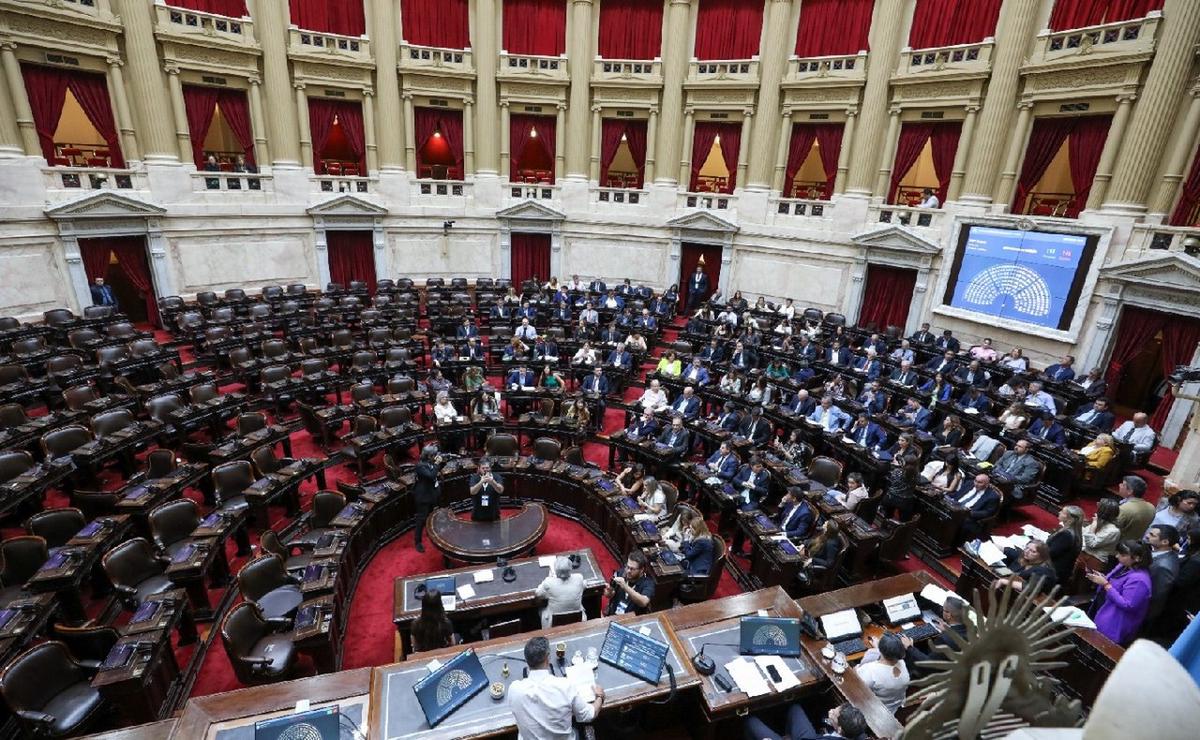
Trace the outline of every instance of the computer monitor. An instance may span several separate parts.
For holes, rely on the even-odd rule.
[[[893,626],[923,618],[922,613],[914,594],[903,594],[886,600],[882,602],[888,623]]]
[[[441,596],[453,596],[456,592],[456,581],[454,576],[438,576],[425,579],[424,584],[427,591],[438,590]]]
[[[254,740],[282,740],[286,738],[306,738],[306,740],[340,740],[339,717],[339,706],[335,706],[322,708],[269,719],[256,722],[254,728]]]
[[[473,649],[468,649],[454,657],[414,685],[413,690],[430,727],[434,727],[487,686],[489,680],[477,655]]]
[[[616,623],[610,623],[599,656],[600,660],[652,684],[658,685],[669,650],[669,644],[644,635],[637,631]]]
[[[739,652],[744,655],[768,655],[797,656],[801,653],[800,630],[800,621],[794,618],[766,617],[751,616],[740,619],[740,629]]]

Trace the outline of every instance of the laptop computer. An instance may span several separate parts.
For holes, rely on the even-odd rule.
[[[740,619],[739,652],[744,655],[766,655],[799,656],[801,649],[799,619],[792,618],[751,616]]]
[[[621,670],[655,685],[659,683],[669,650],[668,644],[617,623],[610,623],[599,656],[600,660]]]
[[[453,596],[456,592],[456,580],[454,576],[438,576],[425,579],[424,584],[427,592],[436,589],[442,596]]]
[[[413,690],[430,727],[434,727],[487,686],[489,680],[477,655],[473,649],[468,649],[454,657],[414,685]]]
[[[335,706],[306,711],[256,722],[254,728],[254,740],[283,740],[291,738],[304,738],[308,740],[339,740],[340,735],[339,720],[339,706]]]
[[[895,597],[883,600],[882,605],[885,611],[888,623],[893,626],[923,618],[922,613],[914,594],[903,594]]]

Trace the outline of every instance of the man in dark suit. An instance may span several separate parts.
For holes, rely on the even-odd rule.
[[[695,309],[706,297],[709,285],[709,280],[707,275],[701,265],[697,265],[695,271],[688,280],[687,291],[688,298],[687,303],[687,309],[689,313]]]
[[[810,340],[807,336],[802,336],[794,349],[794,353],[801,358],[811,361],[817,359],[819,355],[823,356],[821,348]]]
[[[690,447],[690,432],[685,428],[683,416],[675,415],[672,420],[671,428],[665,429],[659,437],[658,443],[670,448],[675,455],[683,455]]]
[[[536,321],[538,315],[537,308],[526,301],[517,312],[516,317],[522,319],[527,318],[532,323]]]
[[[469,493],[474,498],[471,520],[485,522],[499,520],[499,498],[504,492],[504,487],[500,476],[491,472],[490,463],[485,459],[480,462],[476,473],[471,475],[469,479]]]
[[[597,277],[588,285],[588,290],[593,293],[602,294],[606,293],[607,289],[606,283],[601,279]]]
[[[796,392],[783,409],[787,413],[806,418],[811,415],[817,404],[816,400],[811,396],[808,390],[801,389]]]
[[[527,367],[522,366],[514,369],[509,373],[506,379],[506,383],[510,388],[515,386],[524,388],[529,387],[534,387],[536,384],[536,375]]]
[[[614,345],[621,343],[624,340],[625,332],[618,328],[614,322],[610,322],[600,335],[599,342],[603,344]]]
[[[97,277],[90,289],[93,305],[100,306],[111,306],[115,307],[118,305],[114,294],[110,286],[106,284],[104,278]]]
[[[967,366],[959,369],[956,376],[959,380],[971,386],[978,388],[985,388],[990,381],[990,373],[983,369],[978,360],[972,360]]]
[[[559,303],[552,313],[552,319],[561,322],[572,322],[572,314],[571,309],[567,302],[564,301]]]
[[[670,405],[671,413],[681,415],[688,421],[694,420],[699,416],[701,407],[700,399],[694,394],[694,390],[692,386],[685,386],[683,393]]]
[[[651,302],[650,309],[655,316],[664,317],[670,314],[672,304],[667,301],[660,296],[656,296]]]
[[[900,365],[891,375],[891,380],[898,385],[905,387],[914,387],[921,378],[911,367],[911,362],[906,361],[902,361]]]
[[[1073,365],[1075,358],[1070,355],[1065,355],[1059,362],[1048,367],[1043,374],[1049,380],[1056,382],[1066,382],[1075,379],[1075,372]]]
[[[968,509],[968,518],[963,522],[961,536],[967,540],[978,539],[985,534],[980,522],[996,514],[1001,502],[1000,497],[991,484],[990,477],[984,473],[980,473],[973,478],[965,480],[959,490],[951,498],[955,503]]]
[[[1108,400],[1104,398],[1096,398],[1094,401],[1081,407],[1076,413],[1074,420],[1077,424],[1095,428],[1101,431],[1111,433],[1115,422],[1115,416],[1109,408]]]
[[[657,319],[650,313],[648,309],[643,308],[640,316],[636,321],[636,326],[648,332],[652,332],[656,330],[658,326]]]
[[[485,358],[485,352],[483,347],[479,342],[478,337],[472,337],[462,349],[462,356],[471,361],[483,361]]]
[[[932,640],[932,646],[944,646],[957,650],[957,643],[946,633],[953,632],[965,639],[967,633],[965,622],[967,606],[963,600],[953,595],[949,595],[942,606],[941,621],[935,620],[934,624],[939,628],[940,634]],[[905,660],[911,674],[915,669],[918,674],[923,673],[927,670],[915,666],[916,663],[939,659],[927,652],[915,646],[911,639],[902,635],[901,639],[906,649]]]
[[[770,476],[760,458],[754,456],[749,463],[742,466],[732,480],[737,506],[742,510],[749,510],[757,508],[760,502],[766,498],[769,492],[769,486]],[[741,551],[741,543],[736,536],[733,548],[736,553]]]
[[[713,475],[725,481],[731,481],[738,471],[739,459],[733,452],[728,442],[723,441],[718,450],[711,455],[706,462],[707,468]]]
[[[951,377],[957,369],[957,364],[954,358],[954,351],[946,350],[941,357],[933,357],[926,365],[926,369],[935,373],[941,372],[945,378]]]
[[[447,344],[440,338],[432,349],[430,355],[434,363],[439,366],[444,363],[454,360],[456,355],[452,347]]]
[[[713,339],[700,351],[700,356],[703,360],[714,363],[720,363],[724,358],[724,352],[719,340]]]
[[[1107,388],[1107,383],[1103,377],[1103,371],[1099,368],[1093,368],[1086,376],[1080,377],[1076,377],[1072,382],[1084,390],[1086,397],[1094,399],[1105,395]]]
[[[542,335],[535,344],[533,351],[535,360],[545,360],[556,361],[558,358],[558,345],[553,339],[546,335]]]
[[[726,401],[720,414],[715,417],[715,421],[720,428],[730,432],[734,432],[739,428],[741,421],[741,416],[737,411],[733,402]]]
[[[744,371],[755,366],[755,359],[753,353],[745,348],[744,344],[740,341],[735,343],[734,350],[730,357],[729,364],[734,368]]]
[[[854,443],[870,450],[882,447],[886,441],[887,435],[878,425],[870,420],[867,414],[859,414],[853,426],[844,434],[855,442]]]
[[[787,717],[786,736],[792,740],[860,740],[867,735],[868,725],[861,711],[849,703],[842,704],[831,709],[824,721],[830,727],[830,732],[818,731],[800,703],[795,703],[788,707]],[[780,740],[782,736],[774,731],[756,715],[750,715],[744,722],[743,735],[746,740]]]
[[[868,350],[866,354],[855,358],[853,364],[854,370],[858,373],[863,375],[869,380],[874,380],[879,377],[883,369],[882,363],[878,358],[876,353],[872,350]]]
[[[461,325],[457,328],[456,335],[458,339],[465,339],[480,336],[477,327],[472,324],[470,318],[464,318]]]
[[[910,343],[925,346],[932,345],[936,337],[930,330],[930,325],[927,323],[922,323],[920,329],[909,338]]]
[[[630,439],[641,440],[655,438],[658,433],[658,423],[653,414],[652,410],[646,409],[639,418],[634,421],[626,430],[626,434]]]
[[[921,405],[917,399],[910,397],[895,418],[896,423],[900,428],[928,431],[932,417],[931,413]]]
[[[608,378],[604,375],[602,367],[596,366],[592,374],[585,377],[581,384],[582,391],[588,396],[602,398],[610,393],[611,387]]]
[[[605,362],[605,365],[611,367],[624,371],[630,370],[632,361],[632,356],[625,348],[624,344],[619,344],[609,355]]]
[[[958,406],[962,409],[973,409],[981,414],[985,414],[991,409],[991,400],[977,387],[972,386],[967,389],[958,400]]]
[[[958,339],[953,336],[951,330],[946,329],[938,339],[934,342],[934,346],[939,350],[944,351],[949,351],[956,354],[960,348],[960,343]]]
[[[754,446],[761,446],[768,442],[772,434],[772,425],[762,418],[762,407],[755,406],[748,417],[743,420],[736,435],[749,439]]]
[[[852,355],[849,349],[842,346],[840,341],[834,340],[830,347],[825,350],[825,361],[831,364],[843,367],[849,367],[852,360]]]
[[[879,381],[875,380],[857,397],[857,402],[863,405],[868,414],[878,414],[884,411],[886,407],[888,399]]]
[[[1015,443],[1013,449],[1004,453],[997,462],[992,471],[1001,481],[1010,481],[1013,485],[1013,497],[1019,500],[1025,497],[1025,488],[1035,480],[1041,468],[1033,455],[1029,453],[1030,443],[1023,439]]]
[[[1027,432],[1030,438],[1047,441],[1058,446],[1064,446],[1066,442],[1066,435],[1064,429],[1056,420],[1054,414],[1048,411],[1043,411],[1039,418],[1033,421]]]
[[[810,535],[817,516],[812,506],[804,499],[802,491],[796,488],[789,488],[781,500],[778,524],[780,528],[788,538],[794,542],[803,542]]]
[[[413,498],[415,513],[415,548],[417,552],[424,552],[422,537],[427,518],[436,506],[440,495],[439,469],[437,465],[438,449],[435,443],[422,448],[419,462],[414,469],[416,479],[413,489]]]

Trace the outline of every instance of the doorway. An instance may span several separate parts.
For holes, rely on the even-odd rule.
[[[511,242],[510,271],[511,283],[520,293],[523,283],[527,280],[535,280],[542,284],[550,277],[551,264],[551,239],[549,234],[541,233],[512,233],[510,238]]]
[[[158,297],[146,252],[146,241],[144,236],[82,238],[78,241],[89,286],[94,286],[96,278],[103,278],[112,289],[119,310],[127,315],[131,322],[159,326],[159,319],[157,303]]]
[[[374,245],[373,232],[366,230],[354,231],[326,231],[327,254],[330,282],[349,288],[351,281],[361,281],[366,283],[369,292],[374,292],[377,281],[374,258]]]
[[[895,326],[902,335],[906,326],[915,289],[917,270],[868,263],[864,291],[857,325],[869,331],[882,333]]]
[[[701,265],[708,278],[708,287],[702,297],[705,301],[718,289],[721,273],[721,261],[723,246],[715,245],[685,242],[681,244],[680,273],[676,280],[679,293],[679,310],[684,313],[687,308],[689,280],[694,273],[697,265]]]

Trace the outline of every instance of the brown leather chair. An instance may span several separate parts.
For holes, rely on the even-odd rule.
[[[91,423],[92,429],[97,439],[102,439],[134,424],[136,420],[132,412],[127,409],[118,409],[99,414],[93,417]]]
[[[0,603],[6,603],[25,595],[24,586],[46,561],[49,556],[46,542],[41,536],[23,535],[9,538],[0,543],[0,595]]]
[[[120,499],[119,495],[111,492],[76,489],[70,493],[71,503],[82,511],[84,515],[89,521],[98,517],[115,513],[117,505]]]
[[[65,389],[62,393],[65,404],[67,408],[74,411],[83,410],[87,403],[96,399],[100,396],[91,385],[79,385]]]
[[[392,378],[388,382],[387,388],[389,393],[395,393],[395,394],[412,392],[416,386],[414,379],[406,376],[396,378]]]
[[[533,441],[533,455],[539,459],[545,461],[559,461],[562,449],[561,444],[557,439],[546,437],[541,437]]]
[[[376,396],[374,385],[368,381],[354,385],[350,390],[350,397],[352,402],[356,402],[370,399]]]
[[[563,456],[565,461],[570,464],[580,466],[585,466],[588,464],[579,445],[569,447],[565,450]]]
[[[53,326],[57,326],[75,321],[76,317],[71,310],[64,308],[57,308],[43,312],[43,319],[46,324]]]
[[[143,480],[153,480],[163,478],[174,472],[177,468],[177,464],[175,454],[171,449],[159,448],[149,452],[146,458],[147,466]]]
[[[20,381],[28,381],[29,377],[28,372],[22,365],[11,364],[7,365],[0,365],[0,386]]]
[[[51,629],[53,636],[66,646],[74,659],[87,670],[97,671],[107,657],[112,648],[120,638],[120,633],[112,627],[92,625],[72,626],[57,622]]]
[[[583,621],[583,612],[580,610],[574,610],[575,611],[553,613],[551,616],[551,626],[554,627],[578,623]]]
[[[220,395],[219,390],[215,384],[211,383],[204,383],[192,387],[189,392],[190,402],[194,404],[204,403],[216,398]]]
[[[45,510],[32,515],[24,522],[24,528],[30,534],[42,538],[49,548],[62,547],[80,531],[86,524],[87,520],[80,509],[72,507],[64,507]]]
[[[84,364],[82,359],[79,355],[73,354],[67,354],[63,355],[57,355],[48,359],[46,364],[47,374],[51,377],[57,380],[67,379],[73,374],[84,369]]]
[[[284,545],[273,530],[268,529],[261,534],[259,544],[260,550],[264,553],[273,554],[285,560],[285,567],[289,572],[298,570],[302,571],[311,562],[311,554],[304,553],[292,555],[293,547]]]
[[[892,564],[902,561],[911,553],[913,540],[921,518],[920,514],[916,514],[907,521],[901,522],[889,519],[885,519],[881,528],[884,533],[878,544],[877,557],[881,563]]]
[[[31,455],[23,450],[8,450],[0,453],[0,483],[7,483],[34,467],[34,461]]]
[[[293,538],[288,542],[288,546],[295,547],[305,551],[312,551],[320,539],[333,531],[330,527],[330,523],[334,520],[346,505],[346,497],[341,493],[334,491],[319,491],[314,494],[310,506],[310,511],[304,516],[306,531],[302,534]]]
[[[149,527],[156,546],[160,552],[169,557],[173,557],[186,546],[192,533],[199,524],[200,519],[196,504],[190,499],[183,498],[159,505],[149,512],[148,517]]]
[[[34,336],[16,340],[11,343],[11,350],[13,354],[20,356],[37,354],[46,350],[46,341],[40,336]]]
[[[63,737],[82,733],[102,716],[105,704],[98,690],[90,686],[91,674],[78,662],[73,659],[65,645],[57,641],[49,641],[36,646],[15,658],[0,674],[0,694],[17,717],[26,736]]]
[[[237,417],[235,430],[238,436],[245,436],[257,431],[266,429],[269,425],[267,418],[262,412],[247,412],[241,414]]]
[[[177,394],[165,394],[149,398],[145,404],[147,415],[154,420],[165,424],[172,424],[171,412],[184,408],[185,404]]]
[[[809,478],[829,488],[834,488],[839,485],[842,475],[843,467],[841,463],[828,457],[816,456],[810,463],[808,473]]]
[[[259,609],[252,603],[244,602],[236,605],[227,615],[220,628],[223,645],[238,680],[246,685],[265,684],[290,678],[298,657],[292,634],[288,632],[274,632],[276,625],[264,618]]]
[[[304,599],[299,579],[289,574],[286,568],[284,558],[268,552],[247,563],[238,573],[237,580],[240,593],[245,600],[255,604],[261,611],[264,617],[269,620],[292,617]]]
[[[715,593],[725,566],[725,562],[728,554],[725,542],[719,535],[713,534],[713,557],[712,566],[707,575],[702,575],[685,577],[679,586],[676,595],[681,602],[692,603],[708,600]]]
[[[133,611],[149,596],[170,590],[174,585],[165,574],[167,563],[156,555],[150,543],[144,538],[139,537],[123,542],[110,550],[102,557],[102,567],[127,608]]]
[[[50,431],[42,435],[41,442],[44,451],[47,458],[52,460],[68,455],[73,451],[93,440],[91,432],[83,426],[77,425],[71,425],[62,428]]]
[[[248,507],[248,502],[243,493],[256,481],[250,461],[238,460],[221,464],[215,467],[212,472],[212,476],[217,508],[230,511],[239,511]]]
[[[514,435],[506,433],[495,433],[488,438],[485,445],[485,451],[488,457],[509,457],[519,455],[520,449],[518,441]]]
[[[130,340],[142,336],[131,323],[127,321],[120,321],[109,324],[106,328],[106,333],[110,338],[122,340]]]
[[[29,418],[21,404],[16,403],[0,404],[0,429],[8,430],[22,425],[29,422]]]

